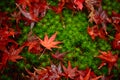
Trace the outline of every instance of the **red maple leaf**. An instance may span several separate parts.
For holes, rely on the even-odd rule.
[[[9,29],[7,24],[4,28],[0,28],[0,35],[1,39],[7,39],[11,36],[13,36],[14,38],[15,33],[14,29],[10,28]],[[7,26],[7,27],[6,28],[6,26]]]
[[[90,68],[86,68],[86,70],[82,70],[78,71],[78,75],[80,75],[76,78],[74,79],[77,80],[98,80],[103,77],[101,76],[96,76],[94,72],[93,71],[92,72]]]
[[[2,28],[0,28],[0,51],[3,51],[7,49],[8,43],[11,43],[17,45],[17,41],[16,43],[12,38],[9,37],[14,37],[15,33],[13,29],[6,27]]]
[[[41,44],[39,40],[39,36],[38,38],[36,35],[35,36],[31,30],[28,35],[27,41],[22,45],[27,46],[28,46],[28,51],[33,53],[37,54],[41,52],[42,52],[43,49],[41,48]]]
[[[107,34],[106,28],[108,27],[106,26],[108,22],[109,24],[111,21],[108,16],[107,12],[101,8],[103,7],[101,5],[98,10],[99,11],[95,11],[93,19],[94,21],[97,25],[100,24],[101,24],[106,34]]]
[[[117,55],[113,55],[111,51],[106,52],[100,51],[101,55],[97,56],[99,58],[103,61],[102,62],[98,69],[99,69],[105,65],[108,64],[108,69],[109,69],[108,73],[110,74],[111,71],[114,65],[115,66],[117,67],[118,55],[116,54]]]
[[[29,41],[25,42],[25,44],[23,45],[28,46],[28,51],[33,53],[37,54],[41,52],[42,52],[43,48],[42,50],[39,40],[35,40],[33,41]]]
[[[115,36],[115,38],[113,42],[112,41],[112,45],[113,49],[117,49],[120,50],[120,33],[116,33]]]
[[[112,11],[112,18],[111,16],[112,20],[112,23],[118,33],[120,33],[120,14],[119,14],[114,11]]]
[[[82,10],[83,8],[83,4],[84,0],[74,0],[74,4],[78,7],[75,7],[79,10]]]
[[[51,50],[53,50],[50,48],[60,48],[56,45],[62,43],[59,41],[54,41],[56,37],[57,33],[58,32],[54,33],[49,39],[48,36],[49,35],[45,34],[44,40],[39,39],[41,40],[40,41],[41,45],[45,47],[46,49]]]
[[[7,61],[18,62],[16,61],[23,58],[23,57],[19,55],[22,50],[24,47],[25,46],[21,46],[21,47],[16,49],[15,46],[11,46],[8,52],[6,49],[3,53],[2,60],[1,59],[0,69],[2,69],[5,65],[6,67]]]
[[[85,5],[87,8],[89,12],[90,12],[88,18],[89,16],[89,22],[93,22],[93,20],[95,13],[95,9],[101,6],[101,4],[102,0],[85,0]]]
[[[107,40],[107,36],[105,31],[102,26],[99,30],[98,36],[102,39]]]
[[[99,33],[98,28],[98,26],[96,25],[91,28],[88,26],[87,31],[89,35],[90,35],[93,40],[96,38],[94,37],[97,37]]]
[[[20,11],[27,19],[37,22],[37,19],[38,21],[37,15],[33,15],[29,12],[27,10],[23,10],[16,2],[16,6],[18,7]]]
[[[31,1],[33,0],[16,0],[16,2],[20,5],[22,5],[22,8],[25,9],[29,6],[30,8],[31,4]]]
[[[63,64],[62,66],[64,71],[63,76],[67,78],[74,79],[74,78],[76,75],[77,67],[76,67],[72,69],[70,61],[68,61],[68,67],[66,68]]]
[[[87,10],[94,11],[96,7],[97,7],[97,8],[101,6],[101,4],[102,0],[85,0],[85,6],[89,9]]]
[[[119,24],[120,22],[120,14],[119,14],[114,11],[112,11],[112,22],[115,24]]]
[[[59,2],[57,7],[53,6],[49,6],[54,12],[58,14],[61,13],[65,4],[65,0],[60,0],[60,2]]]
[[[114,75],[112,74],[111,74],[107,76],[103,75],[104,76],[100,79],[105,80],[111,80]]]
[[[8,55],[8,60],[12,61],[13,62],[17,62],[18,59],[22,59],[23,57],[19,55],[23,49],[25,47],[23,46],[22,46],[16,49],[14,46],[11,46],[10,51],[9,49],[9,53],[7,53]]]
[[[63,58],[67,52],[61,53],[58,51],[54,54],[52,54],[52,57],[61,61],[63,61]]]
[[[8,13],[6,12],[0,12],[0,27],[8,27],[8,24],[10,26],[11,25],[10,21],[10,17],[8,17]]]
[[[33,73],[29,71],[29,70],[25,68],[25,69],[28,74],[26,77],[27,78],[31,80],[31,79],[38,80],[38,74],[34,71]]]
[[[60,0],[57,7],[55,6],[49,6],[52,10],[58,14],[62,12],[63,8],[66,7],[74,11],[77,10],[82,10],[83,6],[83,4],[84,0]]]
[[[87,29],[87,31],[89,35],[90,35],[93,40],[97,37],[101,37],[99,38],[106,40],[107,38],[106,39],[106,34],[103,28],[101,27],[99,30],[98,25],[94,25],[94,26],[90,28],[89,26]]]

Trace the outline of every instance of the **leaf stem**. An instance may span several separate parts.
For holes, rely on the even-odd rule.
[[[43,54],[45,53],[46,49],[46,47],[41,54],[38,59],[40,59]]]

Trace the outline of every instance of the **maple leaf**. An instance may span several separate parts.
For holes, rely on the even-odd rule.
[[[85,0],[85,5],[90,13],[89,14],[88,19],[89,17],[89,22],[93,22],[94,16],[95,16],[95,12],[96,6],[97,8],[101,6],[101,4],[102,0]]]
[[[89,35],[90,35],[93,40],[97,37],[101,37],[99,38],[106,40],[107,39],[106,36],[107,36],[103,28],[102,27],[99,29],[98,30],[98,25],[94,25],[94,26],[90,28],[88,25],[87,31]]]
[[[98,80],[103,77],[101,76],[96,76],[94,72],[93,71],[92,72],[90,68],[86,68],[86,70],[82,70],[78,71],[79,77],[75,78],[75,80]]]
[[[32,80],[33,79],[34,80],[38,80],[38,74],[34,71],[33,73],[29,71],[29,70],[25,68],[25,69],[29,76],[25,76],[29,79]]]
[[[35,41],[31,41],[27,42],[29,41],[25,42],[25,46],[28,46],[28,51],[33,53],[37,54],[43,51],[43,50],[40,45],[39,40],[33,40]]]
[[[40,41],[41,45],[45,47],[46,49],[51,50],[53,50],[50,48],[60,48],[56,45],[62,43],[59,41],[54,41],[56,37],[57,33],[58,32],[54,33],[49,39],[48,36],[49,35],[45,34],[44,40],[39,39],[41,40]]]
[[[8,43],[12,43],[13,44],[18,45],[17,42],[16,42],[12,39],[9,37],[14,37],[15,33],[13,29],[5,27],[4,28],[0,28],[0,51],[3,51],[4,53],[4,50],[7,50]]]
[[[94,11],[96,7],[97,7],[97,8],[101,6],[101,4],[102,0],[85,0],[85,6],[89,9],[87,10]]]
[[[98,28],[98,26],[96,25],[91,28],[88,26],[87,31],[89,35],[90,35],[93,40],[96,38],[94,37],[97,37],[99,33]]]
[[[120,22],[120,14],[119,14],[114,11],[112,11],[112,22],[115,24],[119,24]]]
[[[15,18],[17,26],[18,26],[19,23],[22,18],[21,13],[21,12],[14,11],[11,15],[14,19]]]
[[[60,80],[62,72],[61,66],[59,63],[58,68],[56,65],[52,64],[50,64],[52,65],[45,68],[39,69],[34,68],[35,72],[34,70],[34,73],[32,73],[29,71],[27,71],[30,76],[28,76],[29,79],[33,79],[42,80]]]
[[[22,45],[27,46],[28,46],[28,51],[33,53],[37,54],[43,51],[43,48],[42,50],[41,46],[39,39],[39,36],[38,38],[35,34],[34,36],[32,31],[30,31],[28,35],[27,41]]]
[[[105,65],[108,64],[108,70],[109,68],[108,73],[110,74],[111,71],[114,65],[115,66],[117,67],[118,55],[116,54],[117,55],[112,55],[112,52],[110,51],[106,52],[100,51],[101,55],[97,56],[98,58],[102,59],[102,62],[98,69],[99,69]]]
[[[65,7],[67,7],[67,8],[72,10],[75,11],[76,9],[74,2],[74,0],[65,0],[66,4],[65,2]]]
[[[17,4],[22,5],[22,8],[25,9],[26,9],[28,5],[30,8],[31,5],[31,1],[33,0],[16,0]]]
[[[23,57],[19,55],[22,50],[23,50],[24,46],[22,46],[17,49],[13,48],[15,47],[11,47],[10,51],[9,49],[8,57],[9,55],[8,60],[9,60],[13,62],[17,62],[18,59],[22,59]]]
[[[35,22],[37,22],[42,19],[45,15],[46,14],[46,11],[48,9],[47,1],[46,0],[40,0],[39,2],[38,0],[31,0],[27,2],[26,4],[30,4],[31,5],[32,4],[32,6],[27,6],[26,8],[23,8],[18,3],[16,3],[16,6],[18,7],[19,10],[19,9],[23,16],[25,17],[27,20],[25,20],[26,21],[28,22],[28,25],[30,23],[32,29],[34,27]],[[24,5],[24,4],[23,4]],[[24,19],[23,20],[24,20]]]
[[[60,0],[57,7],[55,6],[49,6],[52,10],[58,14],[61,13],[64,7],[64,6],[74,11],[77,10],[82,10],[83,6],[83,4],[84,0]]]
[[[61,13],[65,4],[65,0],[60,0],[60,2],[59,2],[57,7],[53,6],[48,6],[57,14]]]
[[[107,11],[102,10],[102,6],[100,6],[97,12],[96,10],[93,18],[93,19],[96,24],[101,24],[106,34],[107,34],[106,28],[106,24],[109,22],[110,24],[111,20],[109,18],[107,13],[105,12]]]
[[[21,48],[15,49],[15,46],[11,46],[9,51],[5,50],[3,54],[0,66],[0,69],[2,69],[5,65],[6,67],[7,61],[17,62],[18,59],[22,59],[23,57],[18,54],[22,51],[22,48],[23,50],[24,46],[19,47]]]
[[[2,57],[0,64],[0,70],[2,70],[2,68],[6,66],[8,58],[8,55],[4,53],[1,54],[3,54]]]
[[[61,61],[63,61],[63,58],[67,52],[61,53],[58,51],[54,54],[52,54],[52,57]]]
[[[113,49],[117,49],[120,50],[120,33],[116,33],[115,36],[115,38],[113,42],[112,41],[112,45]]]
[[[30,20],[37,22],[37,17],[30,14],[30,12],[25,11],[27,10],[22,10],[22,9],[16,2],[16,5],[19,9],[22,14],[27,18]]]
[[[6,12],[0,12],[0,27],[5,27],[9,25],[10,27],[11,23],[8,21],[10,21],[10,17],[6,16],[9,14]]]
[[[106,36],[107,37],[105,30],[104,30],[102,26],[99,30],[98,36],[102,39],[107,40]]]
[[[51,78],[49,79],[59,80],[61,78],[62,72],[61,64],[60,64],[57,66],[53,64],[51,64],[51,70],[49,70],[50,74],[53,74],[49,76]]]
[[[6,40],[2,39],[4,40],[0,40],[0,51],[3,51],[4,53],[4,50],[7,50],[7,47],[9,43],[15,44],[17,46],[18,45],[16,41],[15,43],[15,41],[11,39]]]
[[[113,75],[107,75],[109,76],[102,75],[104,76],[100,79],[105,80],[111,80],[114,75],[112,74]]]
[[[112,11],[112,18],[111,16],[112,20],[112,23],[118,33],[120,33],[120,14],[119,14],[114,11]]]
[[[94,18],[93,18],[95,23],[97,24],[106,23],[108,18],[108,17],[107,13],[103,10],[102,9],[101,5],[98,10],[99,11],[95,11],[95,13]]]
[[[83,6],[83,4],[84,0],[74,0],[74,4],[76,5],[78,10],[82,10]]]
[[[68,67],[66,69],[64,65],[62,65],[64,71],[63,76],[67,78],[74,79],[74,78],[76,75],[77,67],[76,67],[72,69],[70,61],[68,61]]]

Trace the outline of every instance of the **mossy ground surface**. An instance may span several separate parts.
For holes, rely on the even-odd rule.
[[[48,11],[43,19],[37,23],[36,24],[33,29],[33,32],[42,39],[44,38],[45,33],[48,34],[49,37],[56,32],[58,32],[56,39],[57,40],[62,42],[63,43],[59,46],[62,48],[58,49],[61,52],[68,52],[67,56],[66,54],[64,60],[67,65],[67,61],[71,61],[71,63],[73,67],[78,66],[79,69],[85,69],[88,67],[92,68],[97,75],[107,74],[108,72],[107,66],[104,67],[100,70],[97,69],[99,64],[102,62],[97,58],[94,57],[99,54],[99,50],[106,51],[110,50],[112,49],[110,43],[104,40],[98,38],[94,41],[91,39],[87,32],[87,27],[92,24],[89,24],[87,14],[81,11],[74,13],[70,10],[66,9],[64,9],[62,13],[63,14],[55,14],[53,11],[49,10]],[[16,73],[19,73],[19,77],[22,74],[20,73],[25,72],[25,67],[30,69],[34,67],[44,67],[50,65],[50,63],[49,59],[54,63],[58,63],[58,61],[54,59],[50,56],[49,52],[42,55],[40,59],[38,59],[39,56],[30,53],[26,51],[28,49],[24,49],[22,53],[22,57],[23,56],[27,59],[19,61],[17,64],[10,63],[8,64],[10,68],[4,72],[6,73],[14,71],[10,69],[14,69],[15,74]],[[108,10],[109,14],[111,14],[111,11],[114,10],[120,13],[120,7],[115,5],[120,5],[120,3],[118,3],[113,0],[111,1],[107,0],[103,0],[103,9]],[[29,33],[30,29],[30,27],[28,26],[24,26],[22,22],[20,25],[21,31],[22,29],[22,34],[21,34],[19,39],[17,40],[20,45],[25,41],[27,40],[27,34]],[[2,10],[11,12],[9,6],[5,6]],[[113,73],[117,76],[120,71],[115,71],[117,70],[113,69],[112,72]],[[4,76],[3,74],[2,79],[11,80],[9,77],[13,74],[6,78],[5,74]],[[3,7],[4,1],[2,1],[2,2],[0,5],[1,6]],[[51,3],[53,2],[49,0],[51,4],[56,5],[56,3]],[[53,52],[54,54],[57,49],[54,49]],[[12,67],[13,65],[17,67],[17,68]],[[10,6],[12,6],[12,3],[14,2],[11,2]],[[109,25],[110,28],[113,26]],[[118,63],[120,64],[120,60]],[[118,52],[120,52],[119,50]],[[109,31],[109,28],[108,29]]]

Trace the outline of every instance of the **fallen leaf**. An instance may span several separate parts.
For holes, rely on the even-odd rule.
[[[59,59],[57,60],[63,61],[63,59],[65,55],[67,52],[61,53],[58,51],[54,54],[52,54],[52,57],[55,59]]]
[[[73,68],[72,67],[70,61],[68,61],[68,67],[66,68],[63,64],[62,66],[64,71],[63,76],[67,78],[74,79],[74,78],[76,75],[77,67]]]
[[[60,48],[56,45],[62,43],[59,41],[54,41],[56,37],[57,33],[58,32],[54,33],[49,39],[48,36],[49,35],[45,34],[44,40],[39,39],[41,40],[40,41],[41,45],[45,47],[46,49],[51,50],[53,50],[50,48]]]
[[[78,10],[82,10],[83,8],[83,4],[84,0],[74,0],[74,4],[76,5]]]
[[[103,61],[102,62],[98,69],[99,69],[105,65],[108,64],[108,70],[109,68],[108,73],[109,75],[113,67],[114,66],[118,67],[115,65],[117,65],[118,57],[117,53],[116,55],[113,55],[111,51],[106,52],[102,51],[99,52],[102,53],[98,56],[96,57],[99,58]]]

